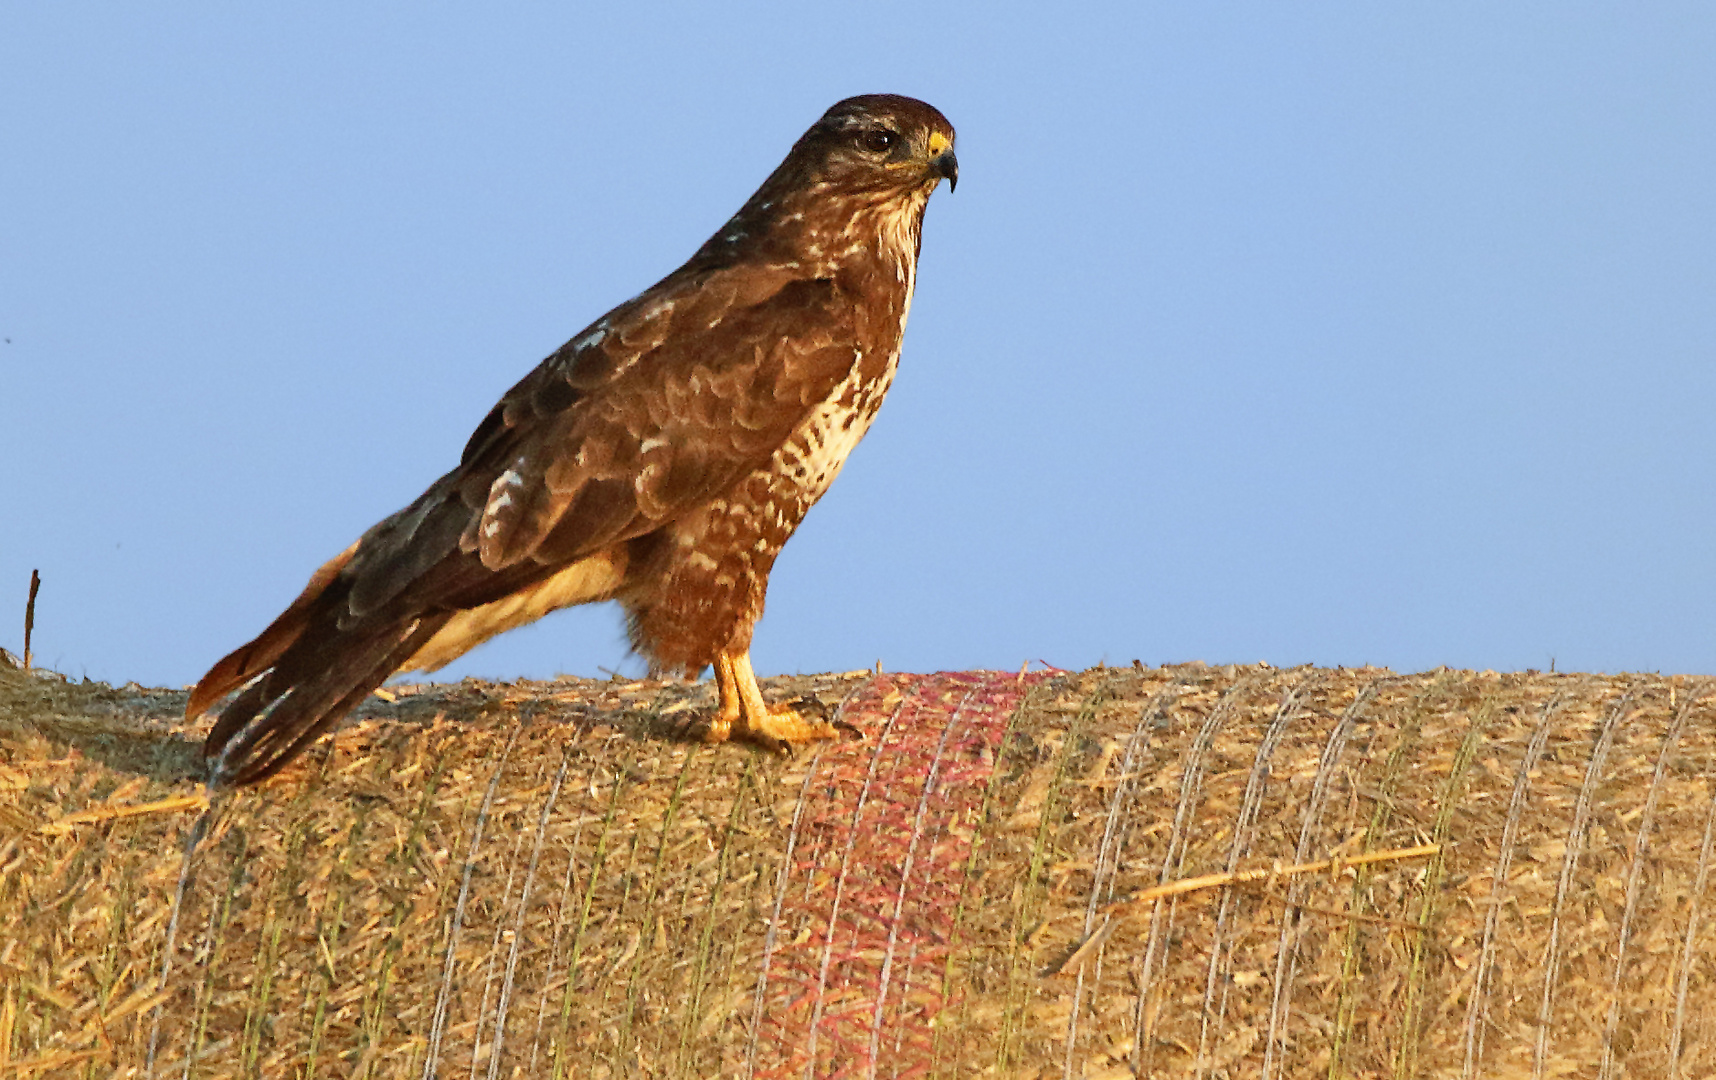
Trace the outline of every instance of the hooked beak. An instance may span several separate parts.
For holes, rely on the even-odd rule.
[[[956,190],[958,175],[958,163],[954,151],[950,148],[941,153],[933,159],[931,163],[934,174],[949,180],[950,191]]]

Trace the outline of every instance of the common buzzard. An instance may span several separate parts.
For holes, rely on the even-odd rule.
[[[831,726],[764,701],[747,654],[774,560],[810,507],[823,495],[876,414],[894,374],[913,289],[924,209],[939,180],[957,181],[953,128],[937,109],[906,96],[870,95],[840,101],[811,127],[739,212],[679,269],[581,331],[508,392],[474,431],[456,467],[317,571],[299,597],[258,637],[218,662],[191,693],[186,717],[193,720],[238,687],[203,745],[214,786],[251,784],[276,772],[398,670],[434,670],[495,635],[570,605],[617,598],[627,612],[630,641],[657,673],[696,674],[713,664],[720,699],[706,739],[742,738],[777,745],[831,736]]]

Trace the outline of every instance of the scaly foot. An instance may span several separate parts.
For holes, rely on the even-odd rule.
[[[795,744],[840,737],[839,729],[825,720],[808,718],[798,709],[788,705],[770,705],[764,700],[747,653],[733,655],[722,653],[714,663],[720,706],[703,735],[704,742],[719,743],[734,739],[751,742],[779,751],[787,751]]]

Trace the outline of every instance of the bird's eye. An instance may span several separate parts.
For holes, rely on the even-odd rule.
[[[865,150],[875,153],[884,153],[893,149],[899,141],[899,136],[893,131],[883,128],[866,130],[861,137],[861,142]]]

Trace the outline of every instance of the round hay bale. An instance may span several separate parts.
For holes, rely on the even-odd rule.
[[[163,799],[194,795],[196,734],[176,729],[182,693],[64,683],[0,670],[0,1075],[645,1077],[928,1076],[1692,1076],[1716,1074],[1716,928],[1710,886],[1716,705],[1711,683],[1693,678],[1186,666],[1061,672],[819,676],[771,681],[775,696],[819,698],[861,737],[783,757],[689,741],[690,721],[713,703],[707,686],[619,681],[400,687],[270,784],[219,799],[206,816]],[[1152,901],[1144,891],[1201,875],[1232,875],[1204,888]]]

